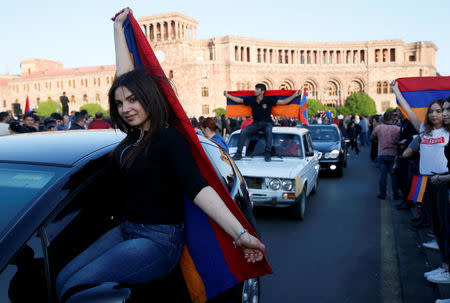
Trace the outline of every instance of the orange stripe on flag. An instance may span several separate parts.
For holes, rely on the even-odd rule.
[[[417,202],[422,202],[423,197],[426,187],[428,176],[423,176],[422,178],[422,182],[420,186],[420,190],[417,200]]]
[[[205,303],[207,300],[205,287],[203,281],[200,276],[197,270],[190,254],[186,246],[185,246],[179,263],[190,295],[191,299],[193,303]]]
[[[273,107],[271,111],[272,115],[276,116],[289,117],[293,117],[297,118],[298,117],[299,109],[299,105],[297,104],[291,104],[289,105],[277,105]]]
[[[227,105],[226,110],[226,117],[251,117],[252,115],[252,110],[250,106],[242,105]]]

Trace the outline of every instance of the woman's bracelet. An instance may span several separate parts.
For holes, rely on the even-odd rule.
[[[247,230],[245,229],[243,229],[240,233],[238,237],[233,242],[234,247],[236,248],[237,246],[237,242],[241,237],[243,234],[247,233]]]

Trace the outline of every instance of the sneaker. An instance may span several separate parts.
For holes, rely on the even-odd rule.
[[[431,240],[433,241],[427,242],[422,244],[423,247],[435,250],[439,250],[439,247],[436,241],[435,240]]]
[[[231,158],[235,161],[243,159],[242,158],[242,154],[240,153],[237,153]]]
[[[424,273],[424,277],[427,278],[432,275],[438,274],[438,273],[446,271],[441,267],[438,267],[438,268],[431,271],[427,272]]]
[[[436,274],[427,276],[427,279],[429,282],[441,284],[450,284],[450,276],[449,272],[444,270],[445,271],[440,271],[437,273]]]
[[[270,162],[271,161],[271,157],[270,153],[265,153],[264,158],[266,162]]]

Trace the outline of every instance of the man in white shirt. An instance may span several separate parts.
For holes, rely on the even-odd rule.
[[[8,113],[6,112],[0,112],[0,136],[10,135],[9,125],[10,117]]]

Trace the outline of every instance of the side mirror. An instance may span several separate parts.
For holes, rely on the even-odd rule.
[[[305,155],[306,157],[310,157],[314,156],[314,152],[310,151],[308,152],[306,152]]]

